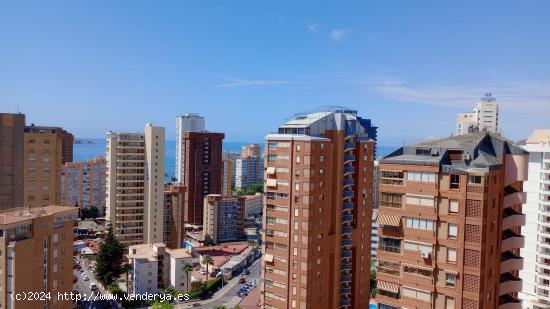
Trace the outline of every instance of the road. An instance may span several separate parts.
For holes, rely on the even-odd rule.
[[[197,302],[204,305],[193,307],[194,303],[190,303],[178,305],[177,308],[195,308],[210,309],[220,305],[225,305],[230,307],[227,308],[231,308],[239,303],[241,299],[237,294],[239,290],[243,285],[238,283],[229,289],[219,291],[223,293],[222,295],[214,295],[213,298],[219,297],[213,301],[206,300]],[[260,284],[261,266],[261,262],[259,259],[256,263],[249,268],[250,274],[244,276],[247,281],[256,281],[259,289]],[[240,276],[231,279],[230,282],[233,282],[233,280],[239,280]]]
[[[85,272],[79,272],[78,270],[74,270],[73,274],[78,278],[76,291],[80,294],[83,299],[92,299],[99,291],[92,292],[90,288],[90,283],[96,281],[92,272],[83,263],[80,258],[79,263],[84,271]],[[80,301],[78,304],[78,308],[89,309],[109,309],[104,306],[101,302],[97,301]],[[90,280],[84,280],[84,273]]]

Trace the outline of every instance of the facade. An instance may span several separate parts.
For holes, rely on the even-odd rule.
[[[327,111],[298,115],[279,127],[277,134],[266,135],[266,174],[264,220],[265,238],[263,244],[264,257],[262,267],[262,303],[265,308],[368,308],[370,295],[369,278],[371,220],[373,189],[373,167],[375,143],[369,136],[356,111],[334,107]]]
[[[224,160],[224,165],[226,161],[231,162],[231,163],[227,163],[229,167],[229,164],[231,165],[231,189],[227,195],[227,196],[231,196],[236,185],[236,161],[240,156],[241,154],[235,152],[223,151],[222,156],[222,160]],[[224,181],[228,181],[225,179],[229,179],[229,169],[225,175],[224,173],[223,179],[224,177]],[[224,188],[229,186],[224,184]],[[225,171],[225,166],[224,169]]]
[[[525,241],[520,229],[525,223],[525,216],[522,212],[523,182],[527,177],[527,152],[497,134],[485,132],[479,132],[403,147],[384,158],[380,161],[380,205],[377,218],[379,238],[378,253],[377,291],[376,299],[382,308],[498,308],[502,309],[521,308],[517,297],[523,285],[518,273],[524,263],[519,252]]]
[[[539,130],[534,131],[529,137],[523,147],[529,154],[528,180],[524,184],[524,190],[526,194],[526,201],[523,208],[526,216],[526,224],[522,232],[525,237],[525,248],[521,250],[521,255],[524,261],[524,266],[520,273],[520,277],[523,281],[523,288],[520,294],[523,308],[535,309],[550,308],[550,210],[550,130]]]
[[[264,164],[262,156],[248,156],[236,159],[236,167],[235,188],[237,189],[246,190],[250,185],[259,184],[263,184]]]
[[[244,218],[247,218],[256,216],[262,214],[263,210],[263,205],[264,195],[261,193],[256,193],[255,195],[251,195],[243,196],[245,205],[244,212]]]
[[[223,159],[223,167],[222,178],[223,176],[222,185],[222,195],[225,196],[231,196],[233,192],[233,182],[234,176],[233,171],[235,168],[235,161],[228,159]]]
[[[63,129],[56,127],[47,127],[30,125],[25,127],[24,132],[24,150],[23,154],[24,162],[24,194],[23,203],[24,207],[41,207],[53,204],[61,205],[61,174],[63,158]]]
[[[207,234],[215,244],[219,243],[239,240],[244,238],[244,197],[224,197],[219,194],[209,194],[204,198],[203,234],[206,240]]]
[[[23,207],[24,161],[24,138],[25,114],[18,114],[0,113],[0,205],[0,210],[6,210],[12,208],[19,208]]]
[[[113,225],[115,235],[125,246],[137,244],[163,242],[164,202],[164,167],[165,133],[164,128],[147,124],[143,133],[121,133],[109,132],[107,136],[107,185],[106,218]]]
[[[181,270],[186,263],[192,264],[192,258],[186,251],[186,249],[168,249],[164,243],[155,243],[153,244],[133,245],[129,247],[129,253],[127,256],[130,263],[133,267],[133,272],[132,293],[136,294],[157,293],[163,292],[165,288],[172,288],[179,291],[190,292],[191,275]]]
[[[182,184],[187,187],[184,212],[186,224],[201,225],[203,221],[203,209],[204,197],[209,194],[220,194],[222,189],[222,173],[223,169],[222,156],[222,141],[224,137],[224,133],[202,132],[184,132],[182,139],[182,146],[184,153],[182,160],[184,160],[182,165],[184,169]]]
[[[377,256],[378,244],[378,234],[377,230],[378,228],[378,224],[376,221],[378,213],[378,209],[380,201],[379,185],[380,183],[380,172],[379,161],[374,161],[373,180],[373,209],[371,231],[371,268],[376,267]]]
[[[53,206],[47,206],[39,208],[31,208],[27,210],[17,209],[0,213],[0,266],[2,270],[0,277],[0,308],[20,308],[39,309],[46,308],[59,309],[72,308],[71,300],[58,300],[57,293],[71,293],[73,289],[73,231],[78,215],[78,209],[73,207]],[[21,295],[28,292],[41,293],[51,293],[51,299],[42,301],[25,301],[12,299],[12,293]]]
[[[455,135],[459,136],[465,134],[485,131],[495,133],[499,133],[499,107],[495,99],[490,93],[486,93],[485,95],[475,107],[472,113],[458,113],[457,116]]]
[[[63,165],[62,172],[62,205],[71,206],[78,206],[84,208],[96,207],[100,215],[104,213],[106,197],[106,161],[104,157],[98,157],[84,162],[68,162]]]
[[[184,202],[186,187],[178,184],[173,184],[171,185],[165,186],[164,193],[164,224],[163,241],[169,248],[173,249],[182,248],[185,239],[184,216],[183,212],[185,204]]]
[[[185,170],[183,165],[185,161],[184,157],[185,153],[183,148],[184,144],[182,143],[183,139],[183,134],[186,132],[205,132],[205,118],[196,113],[186,113],[183,115],[176,117],[176,147],[175,168],[176,174],[175,176],[178,182],[183,182],[183,174]]]
[[[74,139],[74,135],[70,133],[65,130],[62,130],[62,164],[64,164],[68,162],[73,162],[73,151]]]
[[[259,144],[250,144],[252,145],[244,146],[241,149],[241,156],[242,158],[247,157],[261,157],[261,148]]]

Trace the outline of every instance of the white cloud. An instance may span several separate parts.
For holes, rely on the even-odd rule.
[[[250,80],[231,78],[225,78],[226,82],[217,85],[218,87],[225,88],[245,87],[252,86],[269,86],[276,85],[293,84],[293,81],[281,80]]]
[[[310,24],[306,27],[308,27],[308,30],[313,32],[317,31],[320,26],[319,24]]]
[[[394,78],[383,76],[378,76],[370,79],[350,81],[359,85],[369,91],[388,99],[399,101],[425,104],[437,106],[443,106],[470,109],[487,92],[491,92],[502,107],[512,110],[519,110],[548,108],[550,105],[550,81],[515,81],[503,83],[489,84],[484,85],[439,83],[427,84],[413,84]]]
[[[330,32],[329,36],[332,40],[336,41],[340,41],[341,40],[347,35],[353,31],[353,28],[348,28],[346,29],[335,29]]]

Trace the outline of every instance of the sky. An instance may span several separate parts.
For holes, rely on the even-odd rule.
[[[195,111],[206,117],[207,130],[224,132],[229,142],[259,142],[293,114],[331,105],[353,108],[379,126],[379,145],[396,146],[449,135],[454,131],[457,112],[469,111],[487,91],[499,101],[502,133],[513,140],[524,139],[534,128],[550,128],[550,1],[239,1],[99,1],[0,1],[0,112],[24,112],[29,124],[62,126],[79,137],[104,137],[107,131],[141,131],[147,122],[166,127],[167,139],[175,139],[175,115]]]

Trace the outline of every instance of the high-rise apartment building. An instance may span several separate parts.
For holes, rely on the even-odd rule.
[[[245,197],[224,197],[219,194],[209,194],[204,198],[203,233],[205,237],[209,236],[215,244],[219,243],[239,240],[244,237],[244,219]]]
[[[223,175],[223,179],[222,194],[225,196],[231,196],[235,188],[236,182],[236,161],[240,156],[240,154],[235,152],[223,151],[222,158],[224,166]]]
[[[109,132],[107,136],[107,185],[106,218],[112,225],[116,236],[125,246],[137,244],[163,242],[164,202],[164,171],[165,131],[163,127],[157,127],[147,124],[143,133],[121,133]]]
[[[184,212],[185,218],[185,223],[195,225],[202,225],[203,221],[203,211],[204,197],[209,194],[220,194],[222,189],[222,173],[223,169],[222,156],[222,141],[224,137],[224,133],[202,132],[184,132],[182,139],[182,148],[184,152],[182,158],[184,171],[182,184],[187,187]]]
[[[74,135],[70,133],[65,130],[62,130],[62,164],[64,164],[68,162],[73,162],[73,153],[74,139]]]
[[[526,216],[526,224],[522,231],[525,238],[525,247],[521,251],[521,255],[524,261],[524,266],[520,273],[520,277],[523,281],[523,288],[520,297],[523,302],[523,308],[536,309],[550,308],[550,130],[543,130],[539,129],[533,131],[523,147],[529,154],[528,180],[524,184],[524,190],[527,195],[523,209]]]
[[[248,156],[236,159],[236,170],[235,185],[236,189],[246,190],[250,186],[256,184],[262,184],[264,179],[263,180],[264,172],[264,162],[262,156]]]
[[[376,267],[377,260],[378,240],[378,224],[376,221],[378,214],[378,210],[380,202],[380,194],[379,190],[380,178],[380,170],[379,161],[374,161],[373,180],[373,207],[371,231],[371,268]]]
[[[20,308],[39,309],[46,308],[59,309],[72,308],[71,299],[62,300],[57,297],[58,293],[71,293],[73,289],[73,231],[79,211],[74,207],[52,206],[26,209],[14,209],[0,214],[0,267],[1,271],[0,282],[0,308]],[[15,300],[15,296],[30,292],[49,294],[51,298],[27,300]]]
[[[264,220],[265,237],[263,247],[265,253],[262,268],[262,302],[266,308],[368,308],[370,295],[369,277],[371,220],[373,189],[373,167],[375,143],[369,136],[356,111],[336,108],[330,110],[296,116],[279,127],[277,134],[268,134],[265,139],[266,174]]]
[[[18,114],[0,113],[0,210],[6,210],[12,208],[19,208],[23,207],[24,162],[24,138],[25,114]]]
[[[490,93],[486,93],[485,95],[475,107],[473,112],[465,113],[458,113],[457,116],[455,135],[459,136],[465,134],[485,131],[495,133],[499,133],[499,107],[494,97]]]
[[[185,153],[183,139],[183,134],[186,132],[205,132],[205,118],[196,113],[186,113],[183,115],[176,117],[176,144],[175,171],[176,175],[175,176],[178,182],[183,182],[183,174],[185,171],[184,162],[185,164]]]
[[[53,204],[61,204],[61,174],[63,158],[63,129],[56,127],[51,127],[37,126],[33,125],[24,127],[24,152],[23,156],[24,160],[24,207],[40,207]]]
[[[523,262],[519,252],[525,243],[520,227],[526,222],[522,210],[523,182],[527,177],[527,152],[497,134],[485,132],[469,134],[402,147],[380,161],[380,207],[378,211],[379,236],[377,286],[376,298],[380,308],[497,308],[501,309],[520,308],[518,297],[522,284],[518,274]]]
[[[223,159],[222,184],[222,195],[225,196],[231,196],[233,192],[232,180],[233,178],[234,161],[227,159]]]
[[[241,149],[241,157],[261,157],[261,148],[259,144],[250,144],[252,145],[244,146]]]
[[[106,161],[104,157],[96,157],[96,158],[81,162],[68,162],[63,165],[62,172],[62,205],[69,206],[78,206],[84,208],[96,207],[100,215],[104,214],[106,198]]]
[[[164,193],[164,239],[163,241],[168,247],[173,249],[182,248],[185,239],[184,212],[185,202],[184,202],[186,187],[178,184],[174,184],[165,186]]]

